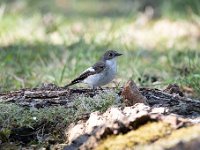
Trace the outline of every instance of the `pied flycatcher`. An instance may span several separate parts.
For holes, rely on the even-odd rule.
[[[116,57],[123,55],[119,53],[118,52],[113,50],[109,50],[103,55],[99,62],[98,62],[91,67],[85,70],[80,76],[76,78],[67,85],[64,87],[68,87],[75,84],[79,83],[83,83],[87,84],[91,87],[93,88],[100,87],[107,84],[113,80],[116,74],[117,70]]]

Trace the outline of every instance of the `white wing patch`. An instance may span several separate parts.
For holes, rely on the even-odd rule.
[[[91,67],[87,69],[82,73],[88,72],[86,71],[95,72],[95,70]]]

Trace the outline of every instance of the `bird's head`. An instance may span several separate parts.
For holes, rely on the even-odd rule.
[[[105,60],[110,60],[117,57],[123,55],[114,50],[107,50],[109,51],[105,52],[104,56],[103,54],[102,60],[107,61]]]

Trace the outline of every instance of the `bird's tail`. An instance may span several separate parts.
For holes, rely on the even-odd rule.
[[[68,88],[68,87],[78,83],[81,81],[77,80],[73,80],[73,81],[65,86],[64,87],[64,88]]]

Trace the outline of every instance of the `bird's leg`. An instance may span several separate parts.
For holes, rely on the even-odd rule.
[[[92,87],[93,92],[96,88],[95,86],[92,86]]]
[[[103,89],[100,85],[99,88],[99,90],[103,91]]]
[[[97,87],[93,86],[92,87],[93,95],[97,95],[96,94]]]

